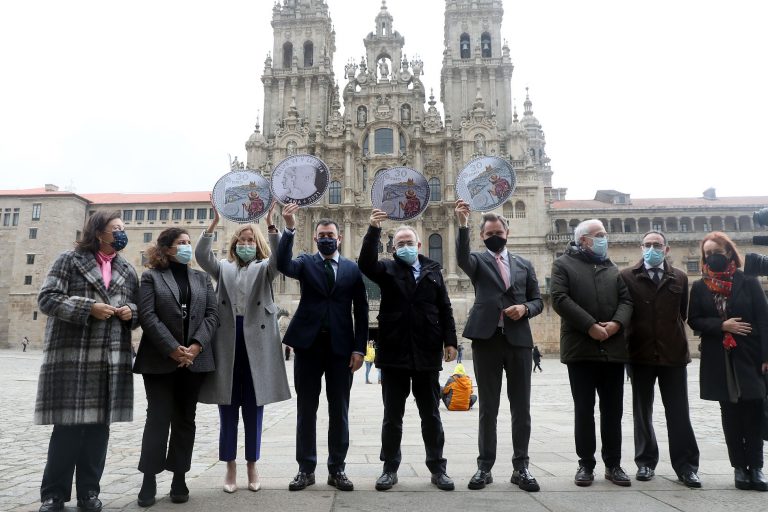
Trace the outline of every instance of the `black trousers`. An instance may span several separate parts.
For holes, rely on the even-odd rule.
[[[446,459],[442,457],[445,439],[439,411],[440,396],[439,371],[414,371],[382,368],[381,373],[382,395],[384,407],[384,415],[382,427],[382,446],[379,459],[384,463],[384,472],[397,472],[402,459],[401,448],[403,418],[407,398],[412,390],[421,420],[421,428],[426,454],[426,464],[431,473],[444,473],[446,469]]]
[[[750,469],[763,467],[763,442],[761,429],[763,412],[763,400],[749,400],[736,403],[726,402],[720,402],[723,429],[728,450],[729,457],[732,467]]]
[[[620,363],[590,362],[567,363],[571,390],[574,402],[575,419],[574,424],[576,449],[580,465],[593,470],[596,464],[595,456],[596,442],[594,411],[596,392],[600,400],[599,404],[601,421],[600,428],[602,445],[601,452],[603,461],[606,467],[620,466],[622,437],[621,424],[623,408],[624,365]]]
[[[474,370],[478,388],[479,418],[479,434],[478,438],[479,454],[477,460],[478,468],[487,471],[491,470],[496,460],[497,438],[497,419],[500,402],[501,385],[504,372],[506,372],[507,388],[507,395],[510,406],[513,449],[513,465],[516,470],[527,467],[529,462],[528,449],[531,430],[530,405],[532,358],[531,349],[511,346],[502,333],[491,338],[486,340],[473,340],[472,345]]]
[[[353,375],[349,366],[349,356],[344,357],[333,354],[331,347],[330,333],[320,333],[311,347],[307,349],[294,349],[294,381],[297,403],[296,459],[299,465],[299,472],[314,473],[317,463],[317,448],[316,421],[323,374],[325,379],[329,421],[328,436],[328,469],[331,474],[345,470],[345,460],[349,445],[348,413],[350,393]]]
[[[638,467],[647,466],[655,469],[659,459],[659,452],[653,424],[654,387],[657,378],[666,418],[671,464],[678,475],[688,471],[698,472],[699,464],[699,451],[690,419],[687,382],[687,370],[685,366],[672,367],[653,365],[631,364],[631,373],[633,404],[635,461]]]
[[[147,403],[147,413],[138,468],[142,473],[157,474],[165,470],[181,473],[186,473],[190,469],[196,429],[195,418],[198,395],[205,373],[192,373],[186,368],[180,368],[171,373],[165,374],[143,374]]]
[[[109,435],[109,426],[105,424],[90,424],[86,425],[54,425],[49,443],[47,460],[41,484],[41,502],[56,496],[66,502],[70,501],[73,479],[76,474],[76,497],[81,498],[87,497],[89,491],[100,493],[100,479],[104,471]]]

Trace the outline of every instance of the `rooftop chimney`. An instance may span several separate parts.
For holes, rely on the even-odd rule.
[[[44,186],[46,192],[55,192],[59,191],[59,187],[57,185],[51,184],[45,184],[45,188]]]
[[[715,200],[717,199],[716,194],[716,189],[712,187],[707,189],[703,192],[703,198],[707,200]]]

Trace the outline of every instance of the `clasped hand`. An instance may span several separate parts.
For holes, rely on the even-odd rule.
[[[588,332],[589,336],[598,341],[604,341],[619,332],[620,326],[617,322],[610,321],[608,322],[597,322],[591,326]]]
[[[119,307],[115,307],[109,304],[97,302],[91,306],[90,315],[99,320],[105,320],[109,319],[113,316],[117,316],[120,320],[127,321],[132,320],[132,311],[130,307],[126,305]]]
[[[178,368],[192,366],[195,359],[200,352],[200,345],[194,342],[190,347],[186,347],[180,344],[170,355],[171,358],[178,363]]]

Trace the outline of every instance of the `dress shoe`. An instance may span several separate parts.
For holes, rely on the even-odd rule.
[[[225,484],[227,483],[223,484],[222,490],[227,493],[235,493],[238,489],[236,484]]]
[[[610,481],[616,485],[620,486],[625,487],[631,486],[631,480],[625,472],[619,465],[614,467],[607,467],[605,471],[605,478]]]
[[[289,491],[297,491],[305,489],[308,486],[315,484],[315,473],[309,473],[299,472],[295,477],[289,484]]]
[[[64,510],[64,503],[59,497],[55,497],[44,499],[39,509],[39,512],[56,512]]]
[[[344,491],[352,491],[354,488],[353,484],[348,478],[344,472],[337,472],[329,475],[327,481],[328,485],[335,487],[339,490]]]
[[[522,468],[518,470],[514,470],[511,479],[511,483],[518,485],[521,490],[532,492],[536,492],[540,490],[539,484],[527,468]]]
[[[584,487],[589,486],[593,483],[594,479],[594,475],[593,470],[588,468],[580,465],[575,476],[574,481],[577,486]]]
[[[155,504],[156,500],[156,479],[154,474],[145,474],[141,488],[138,494],[137,504],[141,507],[149,507]]]
[[[398,478],[396,472],[385,472],[376,480],[375,487],[377,491],[383,491],[391,489],[394,485],[398,483]]]
[[[752,489],[759,491],[768,491],[768,481],[763,473],[762,468],[752,468],[749,470],[752,484]]]
[[[433,473],[431,477],[431,483],[441,490],[449,491],[450,490],[454,490],[455,486],[453,480],[444,472],[439,473]]]
[[[637,471],[636,476],[637,481],[649,481],[653,479],[655,475],[655,471],[653,468],[646,466],[640,466]]]
[[[682,473],[678,475],[678,480],[682,482],[686,486],[690,488],[701,488],[702,486],[701,482],[696,472],[692,471],[688,471]]]
[[[472,476],[468,484],[468,489],[474,490],[483,489],[487,484],[491,484],[493,481],[491,471],[486,471],[478,469],[476,473]]]
[[[750,490],[752,487],[751,476],[745,468],[738,467],[734,468],[735,482],[735,488],[743,490]]]
[[[77,508],[90,512],[100,512],[102,509],[102,503],[98,497],[98,493],[94,491],[89,491],[85,497],[77,499]]]
[[[178,481],[174,478],[171,485],[170,496],[172,503],[186,503],[189,499],[189,491],[184,481]]]
[[[225,477],[225,482],[222,488],[224,492],[229,493],[233,493],[237,491],[236,476],[236,470],[237,466],[235,461],[227,461],[227,471]]]

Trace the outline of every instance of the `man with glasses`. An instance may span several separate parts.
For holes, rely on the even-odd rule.
[[[442,360],[451,361],[455,359],[457,342],[453,312],[439,264],[418,253],[421,246],[416,230],[408,226],[401,226],[395,232],[393,242],[395,253],[393,259],[378,259],[382,222],[388,217],[385,211],[373,209],[370,219],[370,226],[362,244],[358,264],[362,272],[381,287],[381,299],[378,318],[379,333],[377,342],[376,365],[380,370],[384,411],[380,460],[384,463],[383,472],[376,482],[376,490],[383,491],[391,488],[398,482],[397,473],[401,460],[402,421],[407,397],[412,389],[421,420],[422,435],[426,451],[426,464],[431,474],[431,483],[442,490],[454,490],[454,483],[446,473],[446,459],[442,456],[445,439],[439,411],[441,390],[438,378]]]
[[[574,423],[576,451],[579,458],[579,467],[574,479],[576,486],[590,486],[594,480],[596,442],[594,411],[596,392],[600,399],[600,423],[602,446],[601,452],[605,468],[605,478],[618,486],[630,486],[632,482],[621,467],[621,421],[623,410],[624,363],[628,360],[625,332],[632,315],[632,300],[617,268],[608,257],[608,237],[602,222],[596,219],[582,221],[575,229],[574,238],[563,255],[556,259],[552,267],[551,292],[554,309],[561,317],[560,353],[562,362],[567,365],[575,415]]]
[[[671,463],[680,481],[688,487],[697,488],[702,486],[698,476],[699,451],[690,419],[689,412],[686,365],[691,361],[685,328],[688,305],[688,281],[686,273],[671,266],[666,259],[669,249],[664,235],[656,230],[644,234],[641,246],[642,257],[637,264],[622,271],[621,275],[628,288],[635,305],[629,331],[628,342],[632,385],[636,473],[636,480],[649,482],[654,476],[659,457],[659,452],[652,421],[655,382],[657,378],[666,416]]]

